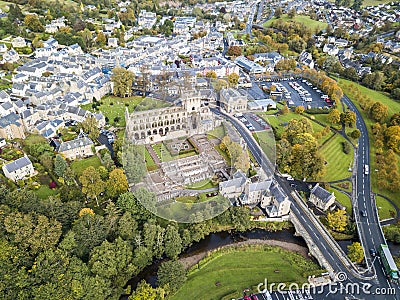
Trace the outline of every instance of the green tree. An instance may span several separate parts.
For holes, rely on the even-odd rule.
[[[110,172],[108,182],[107,180],[106,186],[107,194],[111,197],[116,197],[125,192],[128,191],[129,186],[125,175],[123,170],[118,168]]]
[[[182,240],[179,233],[178,229],[176,225],[168,225],[165,232],[164,242],[165,244],[165,253],[167,257],[172,259],[176,259],[181,252],[182,250]]]
[[[131,296],[129,296],[128,300],[141,300],[145,299],[150,300],[161,300],[165,299],[166,293],[164,289],[160,287],[154,288],[144,280],[142,280],[138,285],[136,289]]]
[[[346,216],[346,211],[341,209],[339,209],[334,212],[328,212],[327,217],[328,226],[333,230],[339,232],[343,232],[346,228],[348,221],[347,214]]]
[[[100,176],[99,172],[92,166],[91,166],[86,169],[83,172],[79,179],[82,185],[82,192],[90,199],[94,199],[96,202],[98,207],[99,205],[98,201],[98,197],[103,191],[104,193],[104,187],[105,189],[104,183]]]
[[[107,39],[103,32],[99,32],[97,35],[96,40],[97,45],[101,47],[104,47],[106,45],[107,41]]]
[[[126,211],[120,218],[118,222],[118,235],[125,240],[133,241],[134,237],[138,235],[138,224],[132,215],[129,211]]]
[[[84,121],[80,123],[78,127],[88,134],[89,138],[94,142],[96,142],[96,141],[99,136],[100,132],[99,128],[99,124],[97,120],[94,116],[88,116]]]
[[[129,71],[122,67],[117,67],[112,70],[113,74],[111,77],[111,81],[113,82],[113,93],[115,96],[124,97],[128,97],[132,95],[132,86],[134,78],[134,77],[133,73]]]
[[[348,248],[348,255],[349,259],[353,262],[360,263],[363,261],[364,257],[364,251],[360,243],[358,242],[353,242],[352,244],[347,246]]]
[[[361,133],[359,129],[356,129],[352,131],[351,134],[350,134],[353,139],[358,139],[361,135]]]
[[[181,262],[177,261],[168,261],[161,264],[157,273],[158,277],[158,286],[163,287],[168,286],[172,293],[176,292],[184,283],[186,280],[186,273],[184,268]]]
[[[57,154],[56,157],[54,164],[54,173],[59,177],[63,177],[64,174],[68,166],[67,163],[61,155]]]
[[[122,287],[131,276],[137,272],[137,270],[133,263],[133,254],[131,245],[119,237],[115,241],[111,243],[106,240],[99,246],[94,248],[90,255],[90,258],[88,264],[92,272],[100,277],[102,277],[112,281],[115,287]]]

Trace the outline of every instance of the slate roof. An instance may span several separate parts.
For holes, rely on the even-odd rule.
[[[66,142],[62,142],[59,148],[59,152],[62,152],[67,151],[72,149],[76,149],[82,147],[90,145],[93,145],[93,143],[88,137],[85,137],[76,139]]]
[[[17,125],[15,126],[20,126],[21,124],[19,123],[20,117],[15,113],[13,112],[1,118],[0,119],[0,127],[4,128],[12,124]]]
[[[283,191],[281,187],[277,184],[274,184],[270,189],[271,195],[280,203],[288,199],[286,195]]]
[[[26,156],[23,157],[18,159],[14,161],[3,166],[9,173],[11,173],[13,172],[29,165],[32,164],[28,157]]]
[[[320,187],[318,183],[317,186],[316,184],[312,190],[311,189],[311,194],[315,195],[315,196],[323,202],[326,203],[333,197],[333,194],[321,187]]]

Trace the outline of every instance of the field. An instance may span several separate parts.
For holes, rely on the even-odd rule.
[[[370,6],[376,6],[380,4],[384,4],[394,2],[393,0],[364,0],[362,5],[363,7]],[[333,0],[328,0],[331,2],[336,2]]]
[[[355,89],[350,88],[350,85],[352,85],[360,90],[362,94],[368,96],[374,101],[378,101],[388,106],[389,116],[390,116],[396,112],[400,111],[400,103],[393,100],[384,94],[367,88],[348,80],[340,79],[338,82],[344,93],[350,98],[360,111],[366,124],[367,128],[369,132],[370,142],[370,148],[371,158],[370,169],[373,170],[377,169],[375,158],[375,149],[373,141],[371,137],[371,127],[375,122],[368,118],[366,114],[360,107],[354,99]],[[398,193],[394,193],[387,190],[382,190],[378,188],[376,172],[371,172],[371,182],[373,191],[378,192],[388,197],[400,208],[400,197]],[[399,157],[399,169],[400,167],[400,155]]]
[[[127,107],[130,114],[137,108],[139,109],[141,104],[145,108],[158,108],[163,107],[168,105],[163,101],[146,98],[139,96],[135,96],[124,98],[117,97],[113,96],[107,96],[100,100],[101,105],[98,106],[96,111],[100,111],[109,119],[109,123],[117,127],[125,127],[126,124],[125,119],[125,111]],[[91,104],[82,105],[82,108],[93,112],[92,102]],[[116,119],[117,122],[113,121]]]
[[[293,19],[289,18],[287,14],[284,14],[280,19],[284,21],[295,21],[303,24],[307,27],[314,31],[317,29],[321,30],[326,28],[328,24],[326,22],[322,22],[314,20],[313,20],[308,16],[300,15],[296,15]],[[264,27],[268,27],[270,26],[272,22],[277,20],[274,16],[273,18],[269,20],[263,24]]]
[[[337,134],[320,148],[321,152],[327,163],[325,175],[323,176],[322,180],[327,181],[327,182],[346,178],[352,175],[348,170],[351,165],[352,167],[354,151],[352,146],[349,154],[345,154],[342,149],[342,142],[346,141],[343,137]]]
[[[380,220],[390,219],[391,218],[396,217],[396,211],[392,204],[382,197],[378,196],[376,198],[376,205],[378,209],[378,212]]]
[[[224,252],[220,251],[200,262],[201,267],[189,273],[187,281],[179,291],[171,298],[172,300],[189,299],[203,300],[218,299],[230,299],[240,297],[244,288],[250,288],[252,291],[257,292],[256,286],[260,283],[264,283],[265,278],[268,278],[268,283],[292,282],[303,283],[307,281],[307,273],[312,273],[316,274],[320,273],[319,266],[310,260],[304,258],[298,254],[284,250],[278,247],[262,247],[244,248],[230,249]]]
[[[95,167],[93,168],[99,168],[97,167],[101,166],[101,162],[99,158],[97,156],[93,156],[91,157],[75,161],[71,163],[71,168],[75,173],[78,177],[82,174],[84,170],[91,166]]]

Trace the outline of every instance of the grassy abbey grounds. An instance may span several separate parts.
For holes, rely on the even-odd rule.
[[[231,247],[227,247],[213,252],[207,257],[200,261],[199,266],[195,265],[189,272],[188,277],[186,282],[172,298],[172,300],[190,299],[203,300],[231,299],[242,295],[242,291],[246,288],[250,288],[253,292],[257,292],[257,284],[265,282],[266,278],[269,283],[297,283],[299,284],[307,282],[308,275],[319,274],[323,272],[318,265],[311,260],[305,258],[299,254],[286,250],[282,248],[263,245],[247,245],[249,246]]]

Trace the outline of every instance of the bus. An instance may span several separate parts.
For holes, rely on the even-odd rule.
[[[379,248],[379,254],[381,258],[384,269],[387,276],[389,279],[397,281],[399,278],[398,273],[398,269],[395,263],[388,247],[386,244],[381,244]]]

